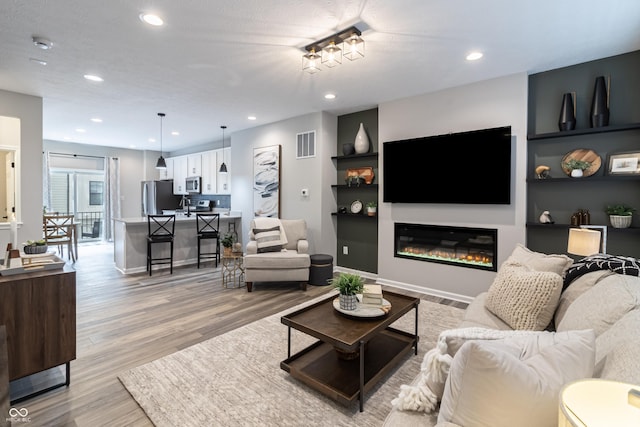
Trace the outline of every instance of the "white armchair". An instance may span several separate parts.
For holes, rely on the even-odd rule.
[[[301,290],[306,290],[309,277],[310,257],[308,253],[307,227],[305,220],[290,220],[270,218],[256,218],[250,223],[249,240],[246,247],[246,254],[244,258],[245,278],[248,293],[252,291],[254,282],[300,282]],[[280,227],[280,232],[274,231],[274,227]]]

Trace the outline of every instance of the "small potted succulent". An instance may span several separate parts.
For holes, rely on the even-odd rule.
[[[611,224],[614,228],[627,228],[631,225],[633,212],[635,209],[629,206],[621,204],[616,205],[611,205],[606,207],[605,211],[609,216]]]
[[[45,239],[41,239],[36,241],[32,240],[27,240],[27,242],[23,243],[23,249],[25,254],[39,254],[46,253],[48,249]]]
[[[377,203],[374,201],[369,201],[371,202],[367,202],[366,207],[368,216],[375,216],[377,211]]]
[[[338,276],[333,278],[331,281],[332,286],[339,290],[339,302],[341,310],[355,310],[357,306],[357,298],[356,294],[362,293],[364,285],[364,279],[360,276],[356,274],[346,273],[342,273]]]
[[[567,169],[571,171],[571,177],[582,177],[585,171],[591,167],[591,162],[573,159],[570,159],[562,165]]]
[[[230,257],[232,255],[234,239],[233,234],[229,233],[228,233],[221,239],[221,243],[223,246],[223,255],[226,256]]]

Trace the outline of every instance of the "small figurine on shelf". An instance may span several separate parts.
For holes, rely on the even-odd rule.
[[[550,169],[549,167],[544,165],[540,165],[535,168],[535,172],[537,180],[538,179],[545,179],[549,177],[549,173]]]
[[[554,224],[554,221],[550,214],[551,213],[547,210],[546,210],[540,215],[539,219],[540,223],[545,224]]]

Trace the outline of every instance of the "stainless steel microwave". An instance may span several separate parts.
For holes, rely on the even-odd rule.
[[[185,188],[188,193],[200,193],[201,191],[201,177],[187,177],[186,180],[185,184]]]

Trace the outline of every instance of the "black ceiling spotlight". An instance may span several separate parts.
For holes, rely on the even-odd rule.
[[[157,114],[160,118],[160,138],[161,154],[157,161],[156,165],[156,169],[162,170],[167,168],[166,162],[162,154],[163,154],[162,149],[162,121],[165,116],[165,113],[157,113]]]
[[[227,167],[224,161],[224,153],[225,143],[224,132],[227,127],[228,126],[222,125],[221,126],[221,127],[223,135],[223,154],[222,152],[223,157],[223,161],[221,165],[220,164],[219,172],[222,173],[226,173],[228,172]]]

